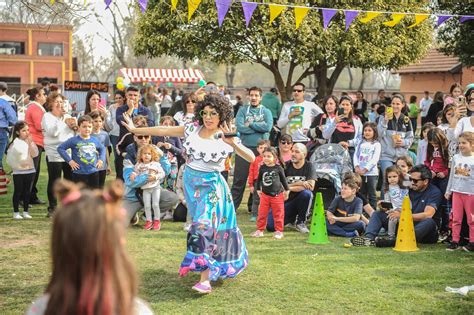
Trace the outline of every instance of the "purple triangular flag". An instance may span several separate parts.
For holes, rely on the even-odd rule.
[[[438,15],[438,19],[437,22],[436,27],[438,27],[447,20],[453,16],[451,15]]]
[[[148,0],[138,0],[139,6],[142,13],[144,13],[146,10],[148,4]]]
[[[106,10],[109,9],[109,8],[111,4],[112,0],[105,0],[106,8],[105,7]]]
[[[358,16],[359,12],[360,11],[348,10],[344,10],[345,18],[345,31],[347,31],[349,27],[355,18]]]
[[[337,9],[321,9],[323,17],[323,28],[326,29],[331,20],[338,11]]]
[[[460,20],[458,21],[461,23],[463,23],[469,20],[473,20],[474,18],[474,16],[461,16]]]
[[[215,0],[216,4],[218,17],[218,21],[219,27],[221,27],[225,17],[232,3],[232,0]]]
[[[247,2],[241,2],[245,18],[246,22],[246,26],[247,28],[249,24],[254,11],[257,7],[258,4],[257,3]]]

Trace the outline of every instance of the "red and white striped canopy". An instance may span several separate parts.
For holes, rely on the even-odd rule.
[[[200,70],[196,69],[157,69],[135,68],[122,68],[120,70],[123,76],[129,78],[133,82],[173,82],[177,83],[181,82],[186,83],[198,83],[199,81],[204,79],[203,75]]]

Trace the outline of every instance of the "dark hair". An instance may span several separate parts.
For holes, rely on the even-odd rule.
[[[375,123],[371,122],[366,122],[365,124],[364,122],[363,129],[362,128],[363,132],[367,127],[371,128],[373,131],[374,136],[373,137],[372,141],[377,141],[378,139],[378,134],[377,125]]]
[[[360,93],[362,96],[363,98],[364,96],[364,95],[363,91],[359,90],[357,91],[356,92],[356,93]]]
[[[18,121],[14,126],[12,132],[12,138],[10,143],[8,144],[7,149],[8,151],[8,149],[12,143],[13,143],[16,138],[18,138],[18,133],[24,128],[29,125],[24,121]]]
[[[114,93],[114,95],[119,95],[123,97],[124,98],[126,97],[125,92],[121,90],[116,90]]]
[[[432,141],[438,144],[440,153],[443,160],[443,164],[448,168],[449,160],[448,140],[447,138],[442,130],[438,128],[430,129],[427,135],[428,144],[427,151],[426,160],[432,160],[433,158],[434,147],[431,144]]]
[[[255,91],[259,92],[260,96],[262,96],[263,92],[261,88],[254,86],[252,88],[251,86],[248,90],[248,94],[250,94],[251,91]]]
[[[422,180],[426,180],[427,179],[431,181],[432,177],[432,175],[431,171],[427,166],[423,164],[418,164],[420,165],[416,165],[408,172],[411,174],[417,172],[419,172]]]
[[[288,142],[293,142],[292,137],[292,136],[288,134],[285,134],[281,136],[279,140],[279,142],[283,141],[284,140]]]
[[[455,82],[457,83],[452,84],[450,88],[450,92],[451,96],[452,94],[454,90],[454,89],[459,88],[461,91],[462,93],[463,89],[462,87],[459,83]]]
[[[424,124],[421,129],[421,135],[423,135],[423,132],[427,129],[437,128],[436,127],[432,122],[428,122]]]
[[[338,98],[334,95],[329,95],[325,97],[324,98],[322,102],[322,106],[321,106],[323,111],[327,116],[328,114],[326,110],[326,107],[325,107],[328,101],[331,99],[335,102],[335,112],[336,114],[339,106],[339,102]]]
[[[258,139],[257,146],[265,145],[269,147],[271,146],[271,144],[269,140],[267,139],[260,139],[259,141]]]
[[[442,111],[442,123],[444,124],[448,124],[449,122],[446,115],[449,111],[453,110],[455,111],[457,107],[455,104],[447,104]]]
[[[96,90],[90,89],[92,90],[89,90],[86,96],[86,102],[84,114],[89,114],[91,112],[90,103],[89,103],[91,98],[95,95],[99,96],[100,99],[101,97],[100,93]]]
[[[209,81],[206,83],[206,87],[208,85],[214,84],[213,85],[217,86],[217,84],[213,81]]]
[[[385,170],[384,183],[384,190],[386,193],[389,189],[388,174],[391,172],[396,172],[399,178],[398,181],[398,186],[403,189],[404,188],[405,188],[403,184],[404,178],[402,170],[397,166],[396,165],[392,165]]]
[[[434,102],[443,102],[444,93],[440,91],[438,91],[434,94],[433,101]]]
[[[276,149],[275,148],[270,146],[271,147],[266,147],[263,152],[263,153],[268,152],[270,152],[274,157],[276,164],[279,160],[279,157]]]
[[[92,119],[91,116],[87,115],[82,115],[84,116],[79,117],[77,125],[80,126],[83,122],[87,122],[92,123]]]
[[[93,111],[88,114],[91,118],[92,120],[96,120],[95,119],[100,117],[103,120],[101,121],[105,121],[105,118],[103,113],[97,110],[95,110]]]
[[[126,93],[130,91],[139,92],[141,91],[136,87],[132,85],[130,85],[130,86],[126,88]]]
[[[279,95],[279,92],[277,88],[272,88],[271,87],[270,92],[276,95]]]
[[[382,93],[380,92],[385,92],[385,90],[383,89],[379,89],[377,93],[378,94]]]
[[[429,94],[431,92],[427,91],[424,91],[424,94]]]
[[[55,84],[52,84],[50,87],[50,92],[55,92],[59,90],[59,86]]]
[[[343,179],[342,183],[344,183],[347,181],[354,181],[358,186],[358,190],[361,188],[362,184],[362,179],[360,175],[354,172],[347,172],[343,174]]]
[[[441,119],[442,122],[443,116],[443,111],[439,111],[436,115],[436,121],[438,124],[438,119]]]
[[[190,99],[193,100],[197,103],[198,99],[197,95],[193,92],[189,93],[186,93],[183,95],[181,105],[183,113],[187,114],[187,109],[186,105],[188,100]]]
[[[225,122],[229,125],[233,117],[233,107],[231,103],[230,103],[228,99],[218,94],[209,94],[211,95],[206,95],[202,101],[199,101],[195,107],[195,118],[202,127],[203,123],[203,119],[200,114],[200,113],[207,105],[216,110],[219,115],[219,127]]]
[[[36,95],[38,95],[43,89],[43,91],[45,90],[41,87],[35,87],[28,89],[26,92],[27,96],[28,94],[30,98],[32,101],[36,99]]]
[[[305,86],[302,82],[298,82],[292,85],[292,89],[293,88],[296,86],[302,86],[303,87],[303,91],[305,91]]]
[[[411,103],[415,103],[417,100],[417,96],[413,95],[411,96],[410,97],[409,103],[410,102]]]
[[[372,102],[370,106],[371,106],[371,110],[372,109],[376,106],[374,105],[380,105],[378,106],[382,105],[378,102]]]
[[[351,97],[347,96],[343,95],[345,96],[341,96],[341,98],[339,100],[339,106],[341,105],[343,101],[347,101],[350,102],[352,108],[348,116],[347,122],[350,124],[354,123],[353,122],[353,118],[354,112],[353,103]]]
[[[414,163],[411,157],[407,155],[403,155],[398,157],[397,157],[395,161],[395,164],[400,160],[405,162],[406,163],[408,167],[412,168],[414,165]]]

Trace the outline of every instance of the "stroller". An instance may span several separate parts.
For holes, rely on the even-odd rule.
[[[331,143],[329,144],[325,144],[318,147],[311,156],[309,161],[312,165],[315,171],[317,179],[314,192],[321,192],[323,197],[324,209],[327,209],[334,198],[336,194],[340,192],[342,184],[342,177],[344,173],[352,171],[352,163],[350,155],[348,151],[338,144]]]

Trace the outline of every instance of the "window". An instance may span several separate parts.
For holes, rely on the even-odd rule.
[[[41,56],[63,56],[63,44],[61,43],[38,43],[38,55]]]
[[[0,41],[0,54],[7,55],[24,55],[25,53],[25,44],[24,42],[4,41]]]
[[[58,82],[57,78],[43,77],[38,77],[37,79],[37,83],[40,84],[44,81],[48,81],[52,84],[57,84]]]

